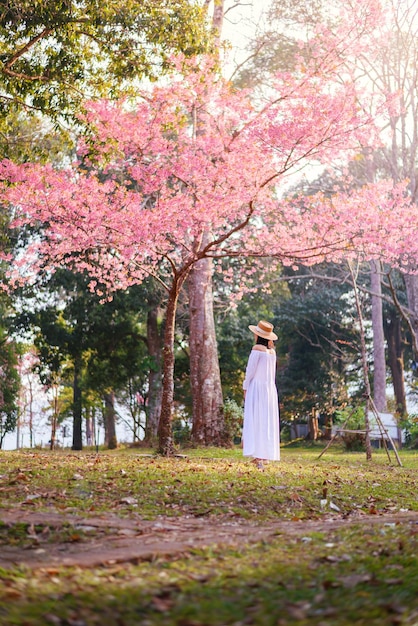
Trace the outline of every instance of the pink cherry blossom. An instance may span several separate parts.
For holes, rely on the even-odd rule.
[[[51,165],[27,164],[19,166],[5,160],[0,164],[1,200],[14,207],[13,227],[37,227],[40,234],[32,237],[24,253],[17,257],[11,273],[12,285],[29,279],[42,269],[52,271],[59,266],[72,267],[91,276],[90,288],[104,294],[131,286],[152,275],[167,287],[163,404],[160,425],[160,450],[169,452],[171,445],[171,413],[173,398],[173,350],[175,315],[178,296],[191,268],[200,258],[249,257],[258,258],[273,257],[287,264],[320,262],[358,255],[368,258],[382,257],[401,265],[417,257],[416,208],[408,203],[405,187],[381,183],[328,199],[323,195],[291,201],[277,200],[277,189],[286,176],[308,163],[327,164],[353,156],[360,146],[375,145],[379,135],[367,106],[359,107],[359,96],[349,71],[342,72],[342,37],[326,38],[326,31],[319,29],[311,46],[315,52],[310,63],[300,66],[296,74],[281,73],[272,83],[268,98],[256,105],[249,92],[239,92],[213,71],[213,59],[177,60],[182,71],[164,84],[138,92],[135,102],[126,99],[116,103],[104,100],[85,103],[83,118],[90,130],[80,142],[77,161],[69,167],[55,170]],[[378,2],[368,2],[367,20],[378,14]],[[350,42],[358,37],[353,27]],[[249,277],[245,288],[254,288]],[[226,280],[234,280],[227,271]]]

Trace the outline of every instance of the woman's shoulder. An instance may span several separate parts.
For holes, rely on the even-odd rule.
[[[266,346],[261,345],[259,344],[255,344],[252,349],[253,351],[257,351],[261,352],[268,353],[269,351]]]

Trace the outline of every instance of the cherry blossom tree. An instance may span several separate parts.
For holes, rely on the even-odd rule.
[[[174,339],[176,308],[180,292],[193,267],[202,259],[247,256],[258,258],[273,257],[285,263],[338,260],[344,255],[382,256],[382,246],[376,239],[376,229],[386,228],[385,254],[417,254],[417,242],[409,239],[411,232],[405,229],[402,246],[392,233],[388,212],[398,212],[400,220],[404,219],[404,188],[392,189],[393,185],[370,186],[350,196],[330,200],[318,197],[303,203],[278,201],[277,184],[308,161],[325,163],[374,140],[372,120],[360,108],[351,79],[335,81],[336,57],[330,52],[301,67],[296,75],[282,73],[271,86],[270,97],[255,108],[247,92],[237,92],[211,69],[211,60],[197,60],[180,67],[169,83],[140,93],[135,103],[102,101],[86,104],[85,119],[91,125],[91,136],[80,142],[79,161],[67,169],[55,170],[50,165],[26,164],[19,166],[5,160],[1,165],[2,200],[15,207],[14,227],[30,226],[38,228],[26,248],[15,260],[11,284],[26,280],[38,271],[53,271],[58,266],[73,267],[92,276],[90,287],[108,298],[114,289],[126,289],[152,275],[166,287],[167,299],[165,327],[162,407],[159,425],[159,452],[170,455],[173,448],[171,425],[173,401]]]
[[[396,99],[398,106],[388,108],[377,120],[381,130],[383,148],[369,157],[378,176],[385,176],[396,182],[405,178],[409,181],[408,192],[412,204],[417,202],[418,192],[416,162],[418,153],[418,119],[416,103],[418,94],[417,75],[418,49],[418,28],[416,3],[411,0],[381,0],[385,11],[385,19],[376,30],[373,44],[367,54],[361,54],[353,61],[357,74],[363,81],[367,81],[372,98],[371,102],[383,97],[391,100]],[[408,322],[412,336],[415,359],[418,353],[418,282],[416,262],[413,258],[410,265],[404,264],[402,272],[409,306],[401,308],[401,314]]]
[[[371,182],[385,178],[396,184],[402,180],[408,180],[407,195],[412,205],[416,203],[418,194],[416,164],[418,146],[417,137],[417,78],[418,30],[416,3],[412,0],[380,0],[373,5],[364,2],[365,11],[372,9],[380,15],[371,31],[361,36],[361,45],[349,48],[340,57],[343,71],[351,73],[354,82],[369,94],[362,104],[369,106],[370,114],[374,116],[381,140],[374,150],[365,148],[359,156],[358,163],[363,166],[357,169],[363,173],[363,178]],[[382,315],[381,282],[383,272],[379,263],[371,262],[373,340],[374,344],[374,401],[380,411],[386,410],[386,364],[385,360]],[[401,307],[394,294],[394,299],[402,317],[409,324],[415,356],[418,352],[418,277],[416,260],[412,255],[410,264],[402,263],[402,273],[408,301],[408,307]],[[338,29],[322,31],[321,37],[327,47],[332,36],[338,41]],[[350,11],[353,4],[349,1],[343,3]],[[351,183],[360,185],[364,182],[359,178]],[[330,3],[322,3],[328,8]]]

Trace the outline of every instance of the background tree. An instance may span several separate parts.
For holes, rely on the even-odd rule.
[[[17,425],[18,413],[19,378],[18,365],[19,348],[10,331],[13,308],[12,300],[9,294],[0,288],[0,449],[2,445],[6,434],[13,431]],[[8,259],[13,231],[9,229],[10,221],[8,212],[0,212],[0,281],[5,280],[8,261],[1,260],[2,255]]]
[[[65,381],[71,385],[73,393],[72,405],[73,423],[73,449],[82,450],[82,393],[81,386],[85,347],[87,306],[86,299],[80,290],[80,277],[72,276],[70,272],[60,271],[52,279],[45,281],[41,292],[39,282],[31,300],[31,308],[26,308],[17,318],[15,324],[17,329],[34,335],[34,342],[39,358],[38,372],[42,383],[51,389],[58,389]],[[28,293],[26,294],[26,305],[29,301]]]
[[[278,379],[281,403],[281,413],[284,424],[299,419],[307,423],[311,415],[319,412],[323,418],[326,429],[330,432],[330,424],[337,407],[343,407],[347,404],[349,395],[348,388],[354,384],[362,390],[362,384],[357,371],[358,343],[355,326],[355,316],[349,308],[351,286],[342,280],[338,266],[317,267],[313,273],[306,269],[299,272],[288,272],[290,296],[281,307],[277,307],[275,316],[280,330],[278,347],[279,361]],[[326,275],[321,279],[321,274],[326,268]]]
[[[243,390],[242,386],[249,354],[253,343],[253,335],[248,329],[249,324],[257,323],[258,319],[265,319],[277,321],[277,311],[284,307],[289,294],[287,286],[281,267],[270,269],[271,261],[267,260],[257,264],[261,267],[256,269],[252,259],[235,258],[221,260],[224,267],[224,273],[218,272],[215,277],[217,335],[218,339],[222,385],[225,398],[234,401],[239,405],[243,405]],[[244,276],[246,281],[244,293],[237,293],[237,286],[240,282],[240,276]],[[281,333],[281,328],[276,328],[276,333]]]
[[[140,286],[132,286],[129,290],[115,293],[112,301],[100,304],[95,294],[90,294],[92,305],[89,309],[89,324],[88,355],[86,359],[86,370],[85,381],[86,387],[95,391],[105,400],[105,441],[110,449],[116,447],[116,430],[115,425],[117,413],[116,402],[121,394],[126,399],[134,422],[131,426],[135,439],[139,441],[139,430],[142,425],[138,421],[141,411],[146,414],[154,391],[149,383],[150,373],[157,366],[148,350],[147,327],[147,312],[144,306],[144,289]],[[142,439],[147,431],[146,419],[142,426]]]
[[[417,150],[417,116],[416,111],[417,89],[416,72],[418,48],[418,37],[415,3],[410,1],[384,0],[380,4],[385,19],[376,21],[376,28],[372,37],[364,42],[362,47],[349,49],[344,62],[345,71],[349,71],[357,83],[362,85],[364,90],[371,94],[372,110],[381,129],[381,139],[382,145],[379,149],[362,151],[356,164],[356,171],[352,170],[353,180],[351,184],[363,185],[366,180],[392,179],[394,183],[408,179],[410,200],[413,205],[417,200],[416,168]],[[374,387],[375,404],[381,410],[385,410],[386,373],[385,368],[382,317],[380,292],[381,273],[376,269],[372,273],[373,285],[372,290],[376,295],[372,310],[375,342]],[[405,262],[402,272],[408,303],[404,303],[399,313],[409,325],[415,352],[417,352],[418,291],[414,259],[409,267]],[[330,8],[330,3],[318,2],[307,23],[319,25],[322,14]],[[334,14],[329,12],[329,31],[323,34],[328,38],[338,32]],[[271,17],[283,17],[283,3],[273,2]],[[391,356],[392,371],[399,381],[396,385],[398,396],[403,395],[399,373]],[[389,104],[385,109],[379,108],[383,100]],[[364,17],[370,8],[364,3]],[[399,399],[398,405],[405,408],[405,402]],[[395,326],[386,324],[386,332]],[[300,12],[294,13],[299,23]],[[395,298],[399,305],[400,300]]]
[[[147,311],[144,305],[145,288],[135,286],[124,292],[116,293],[112,301],[100,304],[100,298],[88,290],[86,278],[66,271],[55,272],[53,279],[46,282],[44,299],[37,291],[37,304],[32,300],[32,311],[24,312],[15,323],[23,331],[34,333],[34,340],[40,359],[39,372],[44,383],[58,390],[56,397],[60,398],[62,388],[71,383],[76,392],[75,400],[79,400],[80,406],[72,401],[74,430],[78,433],[73,445],[80,445],[82,416],[90,417],[91,399],[100,398],[104,411],[105,444],[112,448],[117,445],[116,430],[117,409],[116,402],[120,394],[126,399],[128,391],[132,402],[140,393],[143,400],[143,409],[148,412],[148,405],[154,392],[149,383],[150,373],[156,366],[147,349],[146,325]],[[92,427],[85,423],[87,439],[93,439]],[[79,362],[82,366],[76,373],[74,364]],[[138,436],[139,423],[132,430]],[[145,432],[147,428],[146,421],[142,426]]]
[[[408,414],[405,375],[405,370],[412,372],[413,352],[409,326],[400,311],[401,307],[406,309],[407,305],[405,287],[402,275],[394,270],[389,270],[388,275],[384,275],[383,282],[384,292],[389,292],[383,303],[383,318],[384,330],[388,351],[387,359],[393,385],[395,404],[395,413],[402,418]]]
[[[18,394],[19,390],[18,359],[18,355],[16,346],[8,337],[4,330],[0,330],[0,450],[6,434],[15,431],[18,415]]]

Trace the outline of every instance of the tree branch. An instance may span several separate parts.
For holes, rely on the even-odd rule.
[[[42,31],[35,37],[29,41],[18,51],[13,55],[5,65],[6,68],[10,68],[19,58],[39,41],[51,33],[53,29],[47,27]]]

